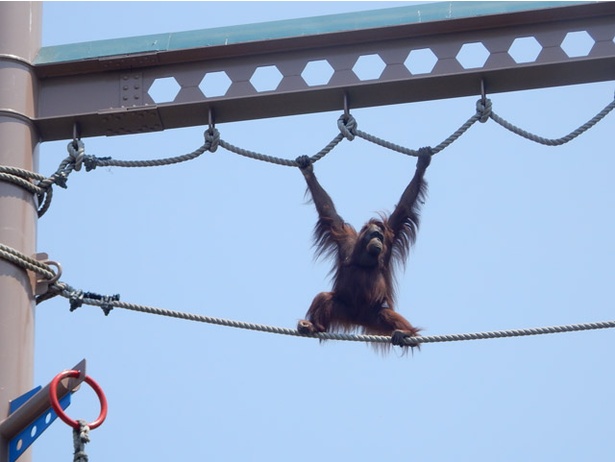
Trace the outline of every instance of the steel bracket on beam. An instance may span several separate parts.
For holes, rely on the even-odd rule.
[[[97,113],[96,116],[86,116],[81,119],[80,126],[86,127],[90,127],[92,123],[100,124],[98,130],[106,136],[123,135],[159,131],[163,130],[163,125],[156,106],[151,106],[146,108],[134,108],[128,107],[116,109],[111,109]]]
[[[8,450],[8,462],[15,462],[48,427],[56,420],[57,415],[50,406],[49,393],[50,384],[43,387],[39,386],[19,397],[11,401],[9,409],[10,413],[8,417],[0,423],[0,433],[9,441]],[[61,382],[57,391],[60,406],[65,409],[70,405],[71,395],[86,377],[86,363],[85,359],[71,369],[80,372],[79,377],[66,379]]]

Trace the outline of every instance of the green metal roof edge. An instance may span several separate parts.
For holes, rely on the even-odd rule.
[[[501,1],[474,2],[469,1],[431,3],[375,10],[277,21],[208,29],[103,40],[62,45],[42,47],[34,61],[34,65],[41,65],[150,52],[173,51],[195,48],[217,46],[333,33],[465,18],[480,16],[511,13],[576,5],[594,2],[564,1],[538,1],[534,2],[520,1],[511,2]]]

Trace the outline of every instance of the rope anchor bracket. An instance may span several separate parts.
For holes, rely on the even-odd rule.
[[[0,422],[0,433],[9,441],[8,462],[15,462],[48,427],[55,421],[58,415],[52,407],[50,397],[51,383],[43,387],[39,386],[24,394],[12,400],[9,407],[9,416],[4,420]],[[66,409],[71,403],[71,395],[86,378],[86,363],[85,359],[70,369],[79,373],[61,381],[56,388],[58,402],[62,410]]]
[[[62,274],[62,266],[57,262],[50,260],[47,253],[37,253],[34,257],[36,260],[49,266],[54,266],[56,269],[55,276],[51,278],[46,278],[41,275],[34,272],[29,272],[31,284],[35,295],[38,296],[46,294],[49,290],[49,286],[57,282],[60,278]]]

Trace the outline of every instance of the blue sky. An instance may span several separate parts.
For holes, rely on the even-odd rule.
[[[613,330],[522,338],[427,345],[413,356],[379,355],[362,343],[316,341],[188,322],[116,309],[106,318],[98,308],[85,306],[70,314],[68,301],[59,297],[37,307],[35,382],[47,384],[56,373],[86,357],[89,374],[106,390],[110,414],[86,448],[91,460],[323,461],[387,459],[449,461],[547,461],[610,460],[615,453],[613,436],[615,373],[610,355],[615,343]],[[461,139],[435,157],[427,173],[430,188],[418,240],[404,273],[399,273],[398,310],[428,335],[613,320],[614,221],[612,115],[572,143],[556,148],[540,146],[509,133],[491,121],[473,126]],[[51,210],[39,221],[38,248],[63,265],[63,281],[75,287],[104,294],[121,294],[122,300],[225,318],[293,328],[318,292],[330,289],[328,261],[314,261],[310,240],[316,213],[304,197],[305,186],[299,171],[244,159],[221,149],[186,164],[154,169],[100,168],[71,174],[68,190],[55,189]],[[116,3],[50,2],[44,4],[43,45],[51,45],[382,8],[393,4],[384,2]],[[391,211],[414,171],[415,160],[357,139],[344,142],[314,168],[346,220],[358,227],[377,211]],[[588,120],[613,99],[613,82],[490,95],[495,112],[519,125],[547,137],[560,137]],[[478,96],[352,111],[362,130],[412,148],[438,144],[474,113]],[[286,158],[315,153],[337,134],[337,112],[217,125],[223,139],[241,147]],[[123,159],[147,159],[187,153],[201,146],[204,126],[142,135],[85,139],[86,153]],[[72,457],[71,429],[57,421],[34,445],[34,461],[65,461]],[[74,397],[68,415],[92,421],[99,413],[95,394],[85,385]],[[41,145],[40,172],[50,175],[67,155],[66,140]]]

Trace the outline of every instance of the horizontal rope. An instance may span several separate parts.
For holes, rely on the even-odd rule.
[[[374,343],[391,343],[391,336],[365,335],[327,332],[312,334],[303,334],[294,329],[245,322],[165,309],[120,301],[118,295],[110,296],[103,296],[76,290],[64,283],[60,282],[51,285],[50,292],[39,297],[39,301],[46,300],[56,295],[61,295],[71,301],[71,311],[84,304],[103,308],[106,315],[114,307],[145,313],[191,321],[277,334],[301,337],[309,337],[324,340],[356,341]],[[570,332],[611,328],[615,328],[615,321],[604,321],[591,323],[485,332],[409,337],[405,339],[408,346],[424,343],[433,343],[526,336]],[[50,265],[27,256],[8,246],[0,243],[0,257],[25,269],[37,273],[50,281],[57,277]]]
[[[102,296],[76,290],[64,283],[60,282],[53,284],[50,288],[50,292],[39,297],[39,301],[46,300],[56,295],[61,295],[71,301],[71,311],[84,304],[101,307],[107,315],[113,307],[150,314],[203,323],[291,336],[316,338],[324,340],[355,341],[373,343],[391,343],[391,336],[384,336],[338,333],[328,332],[312,334],[303,334],[294,329],[245,322],[165,309],[120,301],[118,296]],[[496,331],[470,333],[409,337],[404,340],[409,347],[424,343],[434,343],[488,339],[538,335],[615,328],[615,320],[589,323]],[[0,257],[17,265],[41,275],[50,281],[57,276],[48,264],[26,256],[10,247],[0,244]]]
[[[236,147],[220,139],[218,131],[211,127],[205,133],[205,144],[191,153],[163,159],[136,161],[85,156],[83,143],[78,139],[69,144],[69,157],[62,162],[55,174],[48,178],[32,172],[7,166],[0,166],[0,180],[11,182],[39,196],[39,202],[43,202],[39,216],[47,210],[51,199],[52,183],[66,188],[66,180],[71,170],[80,170],[82,162],[88,171],[98,166],[145,167],[169,165],[194,159],[207,151],[214,152],[219,145],[232,152],[250,158],[286,166],[298,166],[297,161],[262,154]],[[312,337],[323,339],[386,343],[391,341],[391,337],[332,333],[300,334],[296,330],[228,320],[121,302],[113,297],[87,298],[82,295],[78,302],[101,307],[107,312],[113,307],[201,322],[286,335]],[[491,119],[513,133],[535,142],[551,146],[556,146],[569,142],[595,125],[615,108],[615,100],[590,120],[564,137],[553,139],[541,137],[519,128],[492,112],[491,101],[484,97],[477,102],[475,114],[450,136],[431,150],[435,154],[446,148],[461,136],[477,121],[484,122]],[[432,336],[424,336],[407,339],[408,344],[444,342],[548,334],[615,327],[615,320],[604,322],[503,331]],[[351,140],[357,136],[388,149],[416,157],[421,151],[406,148],[358,130],[356,120],[346,112],[338,121],[339,134],[321,150],[311,158],[312,162],[319,160],[333,150],[344,138]],[[49,266],[23,255],[11,248],[0,244],[0,257],[51,280],[57,276]],[[76,292],[61,282],[52,285],[52,291],[39,299],[46,299],[58,293],[74,301]]]
[[[144,313],[191,321],[289,336],[317,338],[323,340],[355,341],[373,343],[391,343],[391,336],[366,335],[327,332],[312,334],[306,334],[300,333],[295,329],[272,326],[220,318],[125,302],[109,297],[88,298],[83,296],[83,292],[77,291],[63,283],[57,283],[56,292],[69,300],[79,300],[79,304],[103,307],[114,307]],[[409,337],[404,340],[408,346],[425,343],[437,343],[474,340],[539,335],[611,328],[615,328],[615,321],[604,321],[581,324],[566,325],[484,332]]]

